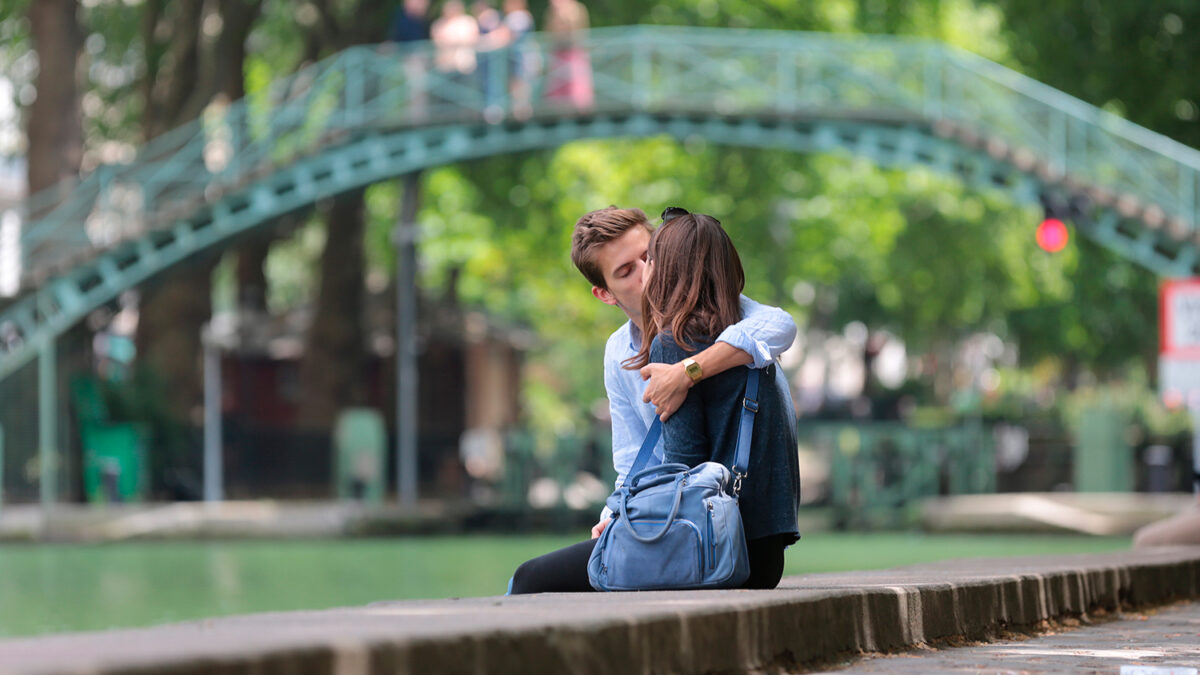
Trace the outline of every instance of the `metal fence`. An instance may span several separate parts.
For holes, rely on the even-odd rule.
[[[996,483],[994,452],[989,428],[977,423],[945,428],[911,428],[899,422],[804,422],[800,424],[801,444],[813,448],[829,462],[828,504],[833,508],[835,524],[845,527],[876,527],[905,525],[909,520],[908,507],[923,498],[944,495],[995,492]]]

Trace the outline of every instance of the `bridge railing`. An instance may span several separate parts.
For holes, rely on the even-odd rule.
[[[1046,162],[1039,170],[1049,180],[1073,179],[1110,194],[1100,196],[1100,200],[1122,200],[1121,209],[1131,213],[1141,210],[1150,224],[1170,220],[1179,234],[1195,235],[1196,223],[1200,221],[1196,198],[1200,185],[1200,152],[1081,101],[1027,77],[967,52],[941,47],[945,57],[937,95],[929,97],[942,107],[932,118],[956,119],[970,124],[976,132],[1013,145],[1018,163]]]
[[[502,123],[607,113],[663,113],[794,120],[862,119],[893,124],[957,124],[959,141],[974,139],[994,154],[1052,182],[1069,177],[1130,212],[1148,215],[1147,223],[1166,223],[1183,235],[1194,234],[1200,178],[1200,153],[971,54],[928,42],[898,38],[642,26],[594,30],[566,46],[540,34],[518,47],[474,55],[478,65],[470,74],[440,69],[438,53],[430,46],[357,46],[307,67],[240,101],[210,105],[200,118],[149,141],[130,164],[100,166],[75,186],[63,202],[61,187],[36,195],[25,204],[26,225],[21,238],[23,287],[29,290],[102,251],[172,225],[252,182],[268,179],[273,169],[351,135],[414,126]],[[514,97],[508,84],[516,66],[529,92],[527,102]],[[592,79],[580,97],[558,90],[577,76]],[[567,46],[584,50],[583,62],[560,58]],[[532,133],[557,133],[550,124]]]
[[[906,524],[913,508],[923,499],[943,495],[993,493],[996,489],[995,451],[990,429],[976,422],[941,428],[917,428],[898,422],[844,422],[803,420],[799,426],[800,445],[815,452],[829,464],[828,503],[839,526],[860,527],[900,526]]]

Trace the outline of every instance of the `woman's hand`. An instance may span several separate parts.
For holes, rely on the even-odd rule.
[[[670,364],[652,363],[640,368],[640,374],[647,384],[643,397],[643,401],[654,405],[660,420],[665,421],[682,405],[693,382],[684,370],[682,363]]]

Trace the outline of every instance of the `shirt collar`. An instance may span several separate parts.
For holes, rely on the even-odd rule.
[[[640,328],[631,320],[627,322],[629,329],[629,334],[630,338],[629,345],[631,351],[636,353],[636,352],[640,351],[640,346],[642,335]]]

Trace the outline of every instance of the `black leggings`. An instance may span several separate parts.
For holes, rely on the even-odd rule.
[[[512,578],[510,591],[512,595],[548,592],[590,592],[594,590],[590,585],[587,572],[587,563],[597,540],[593,539],[563,548],[527,561],[518,567]],[[741,588],[750,589],[771,589],[777,586],[781,578],[784,565],[784,550],[794,539],[794,535],[780,534],[747,541],[750,575]]]

